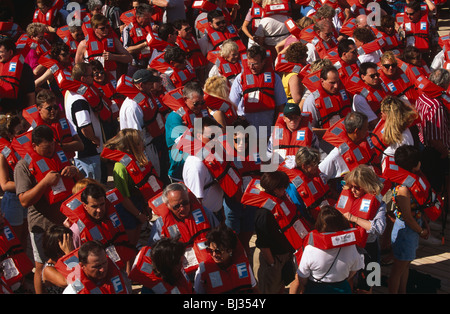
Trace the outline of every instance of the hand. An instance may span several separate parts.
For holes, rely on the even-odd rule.
[[[61,177],[60,173],[59,173],[55,171],[51,171],[47,173],[47,174],[42,181],[43,181],[45,185],[52,186],[56,184],[57,184]]]
[[[96,147],[100,147],[100,139],[98,137],[94,137],[92,140],[92,143],[96,145]]]
[[[429,230],[426,228],[424,228],[419,234],[420,237],[424,239],[428,239],[429,235]]]
[[[70,236],[70,234],[66,233],[64,234],[63,235],[63,240],[58,242],[60,249],[66,254],[67,254],[74,250],[74,247],[73,242]]]
[[[111,60],[111,58],[112,54],[110,52],[104,51],[103,52],[103,57],[105,61],[110,60]]]
[[[74,166],[67,166],[61,171],[61,175],[67,177],[74,177],[77,173],[78,171],[76,167]]]
[[[352,216],[350,213],[351,212],[346,212],[342,214],[349,222]]]

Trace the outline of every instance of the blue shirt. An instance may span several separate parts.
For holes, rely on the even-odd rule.
[[[171,112],[166,118],[165,129],[166,142],[169,149],[169,159],[170,165],[168,173],[169,177],[172,177],[177,179],[182,180],[182,172],[184,163],[189,154],[184,153],[174,147],[173,147],[177,138],[178,138],[185,132],[187,128],[184,124],[181,116],[175,112]]]

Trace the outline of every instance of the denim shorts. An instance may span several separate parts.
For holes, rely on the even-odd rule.
[[[17,195],[12,192],[5,191],[3,197],[1,201],[1,211],[8,222],[12,226],[18,226],[23,225],[27,218],[27,209],[22,206]]]
[[[392,248],[393,252],[395,258],[402,261],[413,261],[416,257],[416,251],[418,247],[419,241],[419,234],[406,225],[405,222],[397,218],[394,224],[393,229],[391,235]],[[419,219],[417,224],[421,225],[421,220]]]
[[[256,208],[251,206],[245,206],[241,203],[224,195],[224,199],[223,203],[225,218],[226,216],[225,223],[226,225],[237,233],[246,232],[254,232],[254,220]]]

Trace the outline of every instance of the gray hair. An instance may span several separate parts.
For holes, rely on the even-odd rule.
[[[429,76],[429,80],[435,84],[445,89],[447,89],[450,83],[450,72],[447,70],[443,68],[439,68],[434,70],[433,70]]]
[[[166,187],[163,191],[162,195],[162,199],[165,204],[168,204],[168,194],[171,192],[176,191],[180,191],[186,193],[187,196],[188,194],[188,190],[184,184],[180,183],[173,183],[166,186]]]
[[[220,52],[221,57],[227,58],[232,52],[238,52],[239,50],[239,48],[237,44],[234,40],[230,39],[228,39],[223,42]]]
[[[203,95],[203,89],[199,82],[194,81],[190,81],[188,82],[187,82],[183,89],[183,96],[189,99],[191,98],[194,93],[198,93],[199,95]]]
[[[297,167],[299,167],[303,165],[318,165],[320,162],[320,154],[318,150],[314,148],[305,146],[301,146],[298,150],[295,156],[295,163]]]
[[[368,117],[364,114],[360,112],[353,111],[349,113],[348,113],[344,120],[344,126],[347,132],[348,133],[352,133],[357,129],[361,129],[366,121],[368,121]]]
[[[87,3],[87,7],[89,11],[91,11],[95,8],[99,6],[102,7],[103,7],[103,4],[101,0],[89,0]]]

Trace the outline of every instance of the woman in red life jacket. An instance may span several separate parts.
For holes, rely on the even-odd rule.
[[[16,136],[25,133],[30,126],[26,120],[18,116],[3,115],[0,121],[1,128],[0,131],[0,186],[4,193],[0,205],[1,211],[1,215],[8,221],[25,250],[27,247],[27,239],[28,235],[27,220],[27,209],[21,205],[18,197],[16,194],[14,178],[14,169],[17,159],[15,152],[11,147],[10,141]]]
[[[58,259],[74,250],[72,235],[72,231],[68,228],[60,225],[52,225],[46,232],[43,239],[43,246],[45,254],[48,258],[44,265],[42,273],[42,280],[45,286],[47,293],[52,294],[61,294],[66,286],[67,288],[67,282],[66,277],[62,274],[54,267]]]
[[[406,293],[406,289],[409,271],[409,266],[412,260],[416,259],[416,252],[420,238],[427,239],[430,233],[430,230],[427,221],[422,214],[420,205],[406,185],[398,185],[394,188],[392,197],[396,218],[391,236],[393,255],[394,253],[394,263],[391,270],[388,283],[389,293]],[[420,166],[421,168],[420,153],[414,146],[404,145],[395,150],[395,164],[400,168],[414,174],[421,175]]]
[[[113,177],[115,186],[123,196],[123,200],[121,204],[117,205],[116,209],[123,223],[131,244],[136,245],[139,239],[142,224],[147,223],[151,214],[148,207],[147,201],[130,176],[126,167],[120,162],[115,162],[113,170]],[[134,129],[125,129],[120,131],[117,135],[105,143],[105,148],[118,151],[133,156],[140,167],[147,167],[149,163],[144,151],[144,145],[139,131]]]
[[[35,70],[39,63],[38,62],[39,57],[45,53],[50,50],[50,46],[49,42],[45,39],[44,35],[46,27],[44,24],[38,23],[30,23],[27,27],[26,31],[28,38],[26,44],[30,46],[30,49],[25,57],[25,63],[29,64],[33,71]]]
[[[314,242],[306,246],[303,253],[297,273],[297,277],[299,281],[299,292],[306,294],[338,294],[343,293],[348,294],[352,293],[349,281],[353,278],[357,271],[364,267],[363,257],[357,250],[355,242],[349,242],[340,247],[321,247]],[[348,221],[338,210],[331,206],[324,206],[321,209],[315,225],[315,230],[321,234],[340,232],[349,229],[350,226]]]
[[[362,247],[366,250],[364,261],[366,266],[371,262],[380,263],[380,252],[378,239],[384,232],[386,225],[386,204],[382,201],[380,193],[383,187],[380,179],[371,167],[364,165],[360,165],[356,168],[344,176],[345,183],[343,195],[347,195],[349,201],[343,212],[344,217],[358,229],[361,235],[361,245],[366,244]],[[357,289],[371,291],[371,287],[367,286],[365,279],[367,277],[360,274]]]
[[[252,0],[252,4],[248,11],[241,28],[243,33],[248,37],[248,47],[250,47],[256,42],[258,42],[258,37],[254,34],[261,20],[263,11],[262,8],[262,0]]]
[[[381,118],[377,125],[371,134],[373,143],[378,151],[382,151],[382,160],[387,156],[394,156],[395,150],[402,145],[414,145],[415,138],[414,133],[417,129],[409,129],[411,127],[419,116],[416,110],[411,106],[402,101],[401,99],[394,96],[386,96],[381,103]]]
[[[308,50],[305,44],[297,42],[290,45],[287,49],[285,53],[285,59],[288,63],[292,63],[299,66],[294,68],[289,72],[285,72],[282,77],[282,81],[288,100],[292,99],[296,104],[299,104],[302,98],[304,91],[304,87],[302,83],[302,78],[299,74],[299,71],[306,65],[307,53]]]
[[[241,294],[257,292],[257,284],[255,279],[247,256],[234,231],[231,228],[221,225],[212,230],[207,234],[205,243],[206,249],[209,254],[205,260],[200,261],[200,265],[195,275],[194,284],[195,292],[201,294],[222,294],[226,293]]]
[[[230,86],[226,78],[222,76],[214,76],[208,78],[205,83],[204,88],[204,99],[209,112],[214,118],[222,127],[225,132],[226,125],[230,126],[237,117],[236,110],[237,110],[236,105],[229,100]]]
[[[188,294],[193,293],[192,283],[189,281],[183,268],[183,262],[186,246],[176,238],[162,238],[151,247],[144,247],[139,255],[130,275],[130,279],[142,282],[143,286],[141,292],[143,294],[167,294],[171,293],[182,294]],[[148,267],[144,271],[144,267],[139,268],[139,273],[135,272],[140,265],[141,258],[145,262],[151,264],[150,273]],[[143,254],[144,249],[147,254]]]
[[[219,50],[214,51],[210,51],[207,56],[209,61],[214,64],[209,72],[208,76],[210,77],[220,75],[226,77],[228,81],[230,86],[233,84],[235,78],[238,74],[242,72],[242,61],[246,62],[246,54],[240,54],[238,45],[235,41],[231,39],[226,39],[223,43]]]

